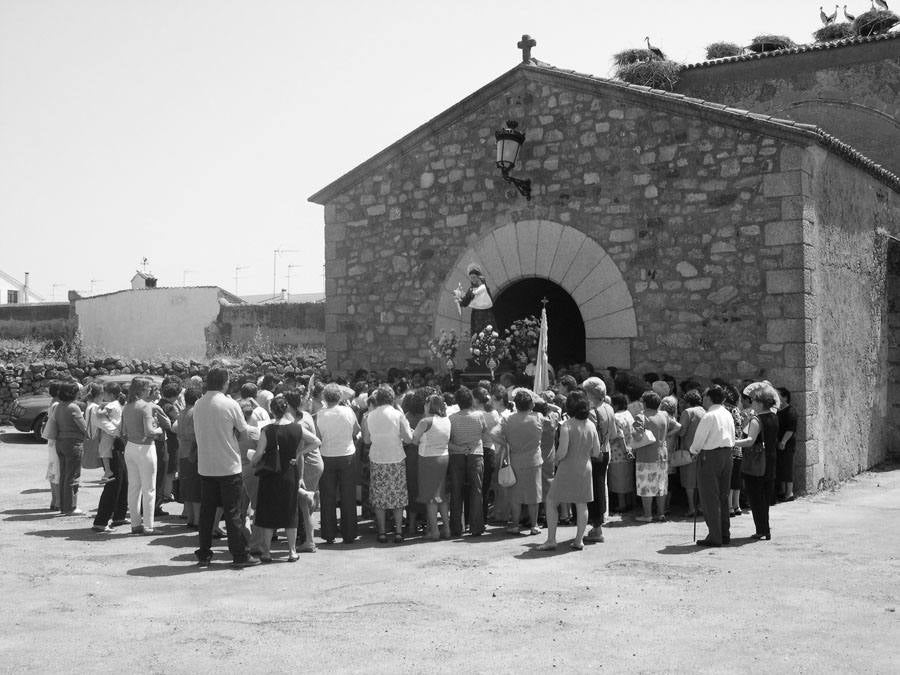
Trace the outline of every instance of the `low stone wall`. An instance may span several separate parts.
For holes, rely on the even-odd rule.
[[[24,350],[10,350],[0,353],[0,423],[7,423],[16,397],[27,394],[45,392],[51,380],[72,377],[83,383],[98,375],[119,374],[145,374],[163,376],[174,374],[184,379],[194,375],[205,377],[213,361],[207,362],[192,360],[151,361],[136,359],[124,359],[116,356],[94,359],[77,358],[65,360],[60,358],[38,357]],[[254,380],[264,374],[272,372],[287,383],[305,383],[314,370],[324,367],[324,353],[298,355],[278,354],[219,359],[232,373],[232,382],[236,384],[249,380]]]
[[[27,338],[50,339],[60,338],[68,341],[74,336],[77,326],[77,319],[69,303],[42,303],[40,304],[0,305],[0,338]]]

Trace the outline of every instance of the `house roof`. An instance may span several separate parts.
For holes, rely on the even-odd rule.
[[[321,292],[315,293],[293,293],[289,294],[287,300],[283,300],[282,294],[272,295],[271,293],[263,294],[246,295],[241,297],[247,304],[270,304],[286,302],[289,303],[317,303],[325,300],[325,294]]]
[[[900,177],[866,157],[862,153],[816,126],[753,112],[671,92],[563,69],[533,59],[528,63],[521,63],[411,132],[309,197],[309,201],[323,205],[352,187],[379,168],[409,152],[421,143],[474,109],[482,106],[505,89],[517,78],[536,79],[589,91],[616,94],[641,104],[669,110],[675,113],[711,119],[723,124],[755,127],[760,133],[806,144],[815,142],[869,173],[895,191],[900,193]]]
[[[136,276],[145,279],[156,279],[156,278],[152,273],[148,273],[141,271],[136,271],[135,277]],[[134,277],[131,278],[134,279]]]
[[[17,287],[24,292],[25,288],[25,284],[8,274],[0,270],[0,278],[1,278],[8,283]],[[27,290],[28,295],[38,302],[46,302],[45,298],[36,293],[29,287]],[[28,298],[23,299],[27,302]]]
[[[232,304],[245,304],[245,300],[220,287],[210,285],[208,286],[158,287],[150,289],[134,289],[130,288],[79,298],[79,300],[93,300],[99,298],[125,293],[138,293],[155,292],[167,290],[179,290],[186,291],[197,289],[218,289],[220,297],[225,299]]]
[[[856,45],[893,40],[900,38],[900,32],[891,32],[872,36],[848,38],[832,41],[801,45],[795,47],[756,53],[749,53],[709,60],[684,66],[684,70],[700,69],[741,62],[755,61],[805,53],[833,50]]]

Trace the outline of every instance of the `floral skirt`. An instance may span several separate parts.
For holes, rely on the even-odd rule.
[[[668,490],[668,469],[667,462],[636,462],[636,491],[638,496],[643,497],[654,497],[666,495]]]
[[[387,464],[370,463],[370,477],[369,496],[372,507],[378,509],[398,509],[405,508],[409,502],[408,497],[406,483],[405,460],[397,463]]]

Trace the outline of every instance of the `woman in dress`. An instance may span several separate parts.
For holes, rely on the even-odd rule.
[[[537,523],[538,505],[542,498],[541,469],[542,465],[541,444],[543,425],[541,417],[532,411],[534,401],[531,392],[521,389],[516,392],[513,399],[517,411],[501,422],[499,435],[507,449],[509,460],[516,477],[516,483],[508,489],[508,498],[511,508],[511,515],[507,530],[508,534],[520,534],[521,530],[519,520],[523,504],[527,506],[530,526],[530,534],[535,535],[541,533]]]
[[[203,395],[199,389],[189,388],[184,391],[184,408],[180,413],[175,427],[179,443],[179,462],[178,466],[179,486],[179,496],[185,506],[186,526],[193,529],[197,528],[199,524],[200,500],[200,478],[198,472],[198,464],[197,445],[193,419],[193,408],[195,403]]]
[[[615,421],[619,431],[619,435],[610,441],[610,462],[607,477],[608,491],[616,496],[615,512],[624,513],[628,510],[628,495],[633,495],[635,491],[635,466],[634,455],[631,449],[631,440],[633,432],[634,417],[628,410],[628,399],[623,393],[616,393],[611,396],[611,404],[613,408]]]
[[[373,394],[375,408],[367,415],[365,429],[365,441],[371,443],[369,451],[370,471],[370,500],[375,513],[378,543],[387,543],[385,510],[393,510],[395,533],[393,539],[394,543],[402,543],[402,512],[408,501],[406,484],[404,443],[412,441],[412,431],[404,414],[393,406],[394,393],[390,386],[382,385],[377,388]]]
[[[295,419],[284,397],[274,397],[270,403],[270,410],[277,421],[265,427],[260,436],[256,451],[251,462],[258,468],[268,454],[265,465],[273,469],[277,466],[280,470],[264,473],[259,476],[255,522],[262,532],[259,541],[261,548],[260,559],[264,562],[272,562],[270,547],[273,531],[284,527],[289,550],[288,562],[295,562],[299,558],[296,548],[297,529],[299,520],[301,492],[305,492],[300,486],[303,464],[300,454],[304,435],[303,429]],[[278,462],[272,455],[278,453]]]
[[[125,443],[125,450],[124,454],[128,479],[128,501],[133,534],[152,534],[154,530],[157,474],[157,455],[155,440],[162,436],[163,430],[157,426],[154,420],[154,405],[151,400],[152,379],[138,376],[133,378],[129,386],[127,401],[123,409],[120,433]]]
[[[697,389],[691,389],[683,397],[685,407],[681,415],[679,437],[682,449],[690,449],[699,423],[706,412],[702,404],[702,395]],[[680,481],[686,493],[688,504],[687,517],[693,517],[699,515],[697,507],[698,469],[698,462],[696,458],[689,463],[680,467]]]
[[[575,390],[566,398],[566,408],[569,418],[561,425],[558,446],[556,451],[557,469],[546,498],[546,509],[548,528],[548,539],[537,548],[543,551],[556,549],[557,507],[558,503],[574,503],[576,512],[576,536],[570,547],[575,550],[582,550],[584,537],[587,525],[588,509],[587,504],[594,499],[593,488],[591,458],[600,456],[601,450],[599,437],[595,424],[589,420],[590,404],[583,391]]]
[[[753,516],[756,532],[750,536],[754,539],[772,540],[769,522],[769,507],[774,489],[779,429],[777,415],[774,409],[777,405],[777,394],[772,386],[767,384],[765,386],[754,388],[750,394],[752,410],[754,414],[750,421],[746,438],[735,441],[735,445],[745,449],[742,465],[744,483]],[[756,475],[752,468],[756,463],[752,461],[754,457],[758,458],[761,453],[764,457],[761,475]]]
[[[651,431],[656,441],[635,449],[636,463],[636,482],[637,494],[642,499],[643,514],[635,519],[641,522],[653,522],[653,502],[655,497],[657,504],[657,520],[665,520],[665,498],[668,491],[668,460],[665,439],[674,431],[671,418],[668,413],[659,410],[661,399],[655,391],[646,391],[641,397],[643,412],[636,417],[636,428]]]
[[[418,502],[425,504],[429,539],[450,538],[449,512],[445,486],[449,459],[450,422],[446,415],[446,404],[440,394],[433,394],[428,398],[425,411],[426,415],[418,422],[412,437],[412,442],[418,446]],[[437,517],[438,510],[441,514],[442,530],[438,530]]]

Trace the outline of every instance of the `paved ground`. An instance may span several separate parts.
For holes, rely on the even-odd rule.
[[[557,554],[535,553],[536,537],[511,538],[498,532],[476,540],[377,546],[369,533],[356,546],[323,548],[294,565],[278,563],[235,572],[222,554],[208,571],[193,565],[196,536],[172,518],[151,537],[93,535],[87,518],[51,516],[44,475],[46,448],[7,428],[0,430],[0,600],[0,672],[110,672],[195,673],[226,669],[385,672],[622,672],[900,672],[900,590],[900,466],[864,474],[837,491],[808,497],[773,509],[771,542],[752,542],[750,514],[733,521],[735,546],[707,551],[691,545],[691,521],[641,525],[613,521],[605,542],[574,553],[564,545]],[[82,493],[82,507],[93,509],[99,496],[98,471],[89,471]]]

